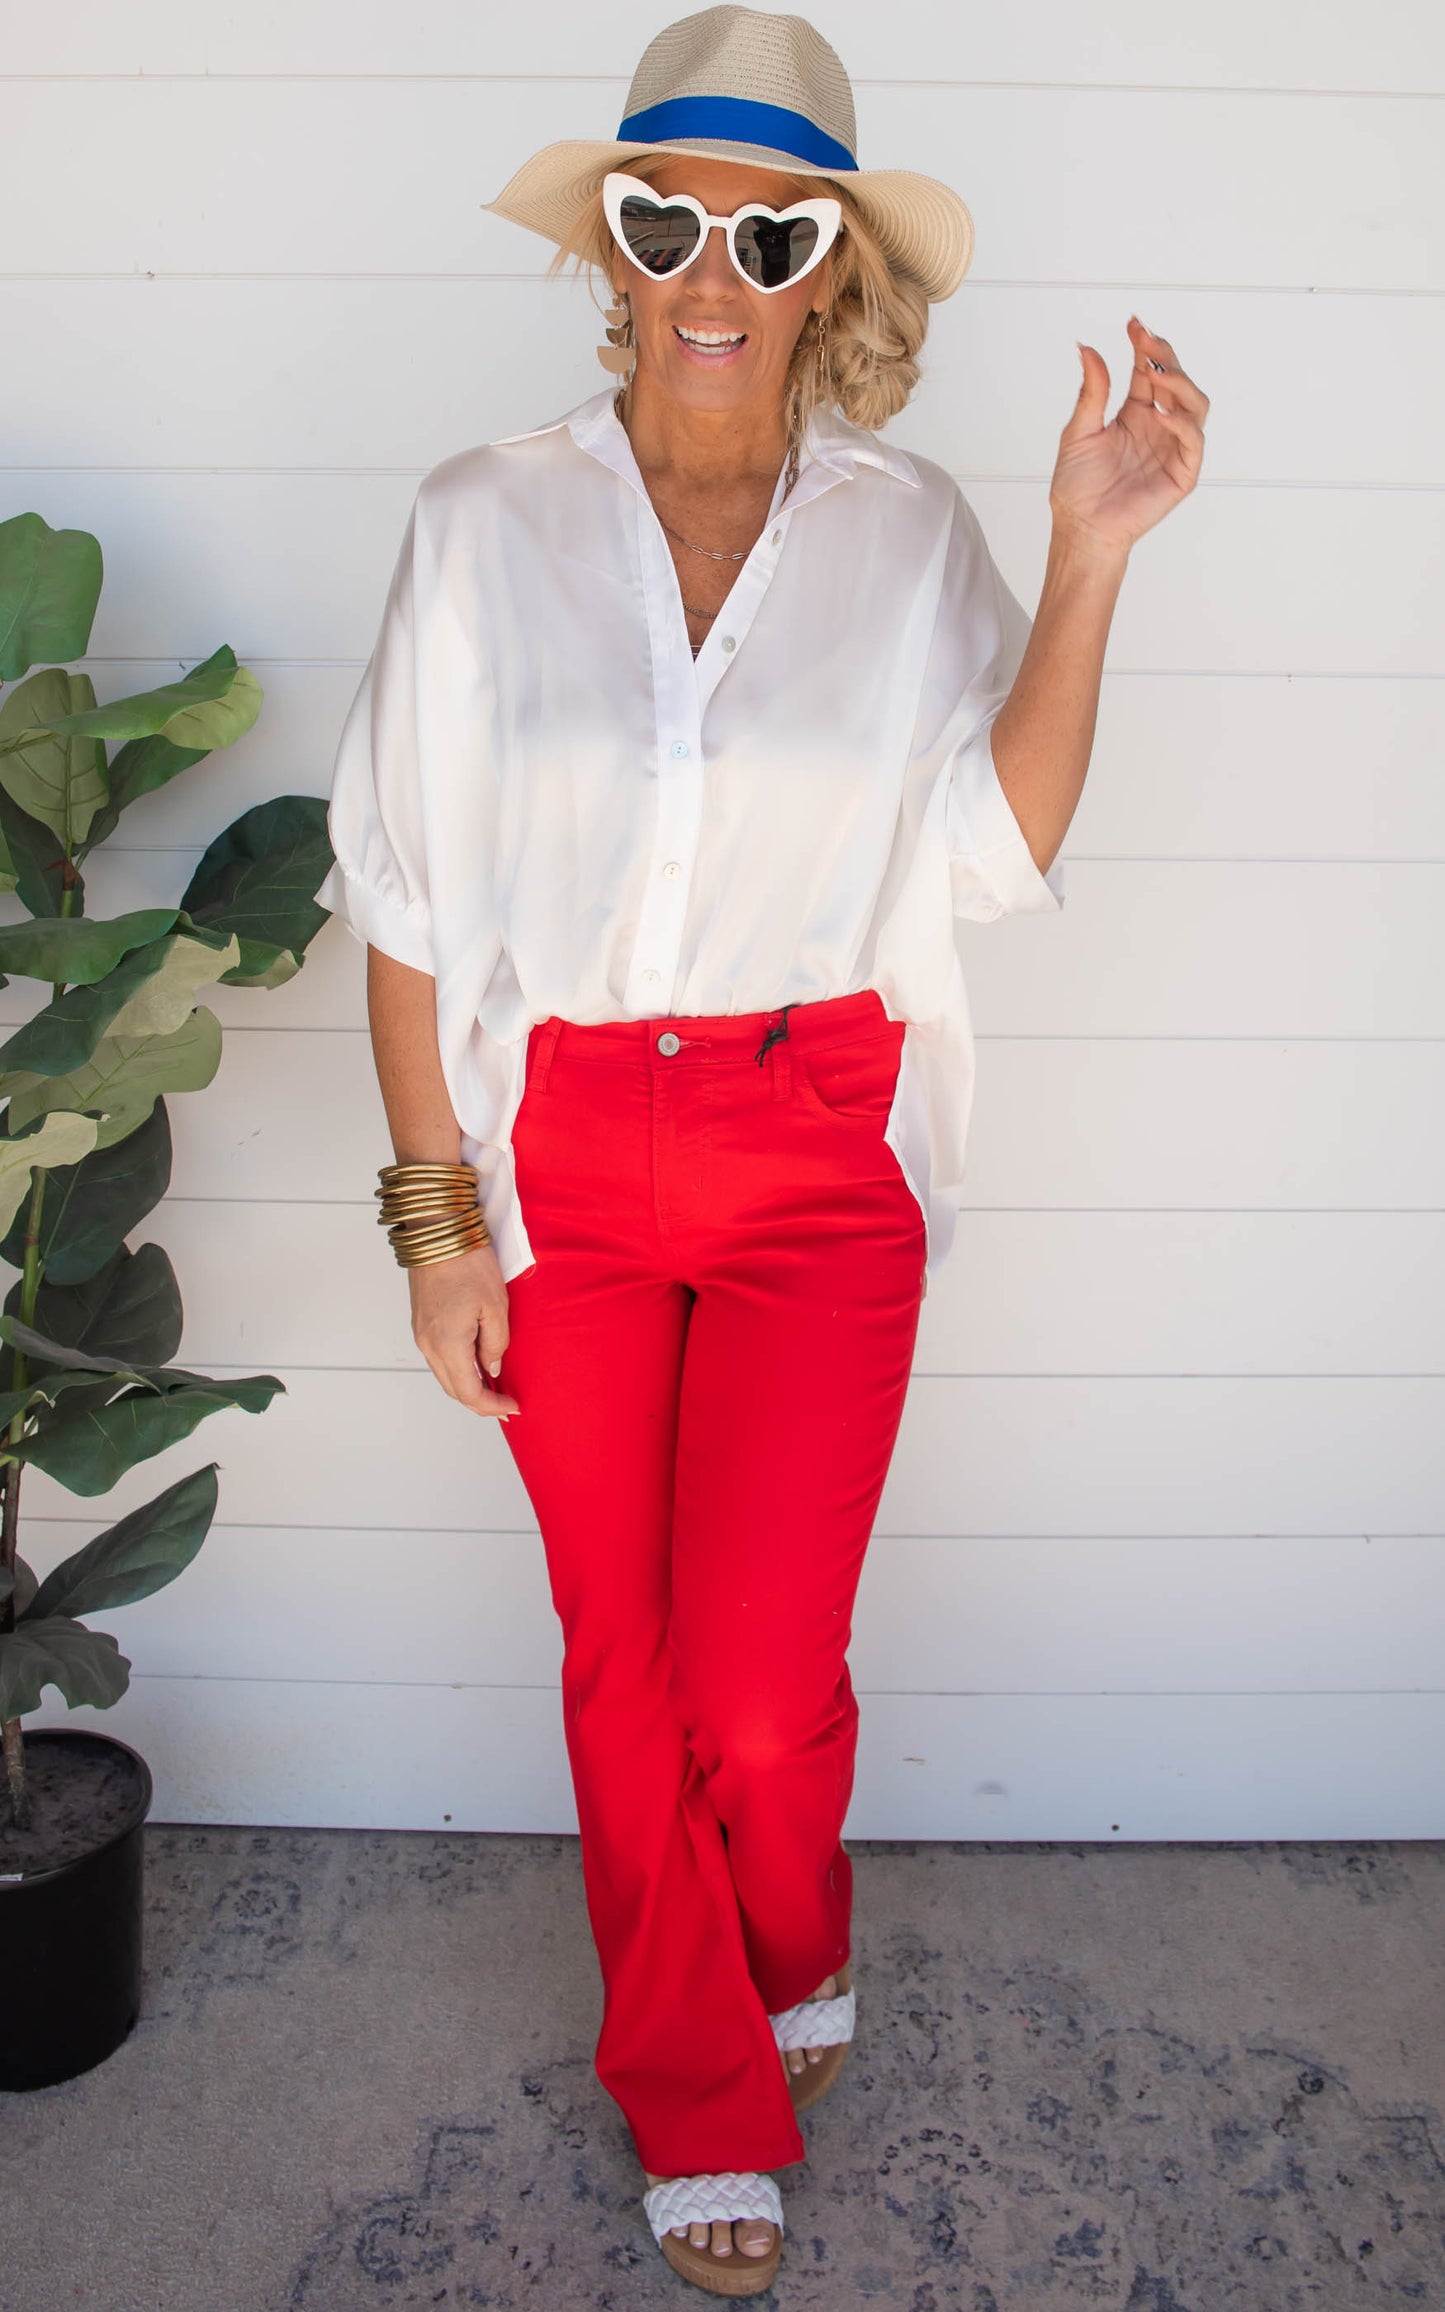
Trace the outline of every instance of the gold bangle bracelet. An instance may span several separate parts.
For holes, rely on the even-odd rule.
[[[482,1209],[478,1204],[467,1214],[415,1219],[404,1223],[394,1223],[389,1233],[394,1241],[403,1237],[412,1242],[427,1242],[477,1226],[486,1226]]]
[[[479,1209],[474,1215],[462,1221],[396,1226],[388,1232],[389,1241],[395,1246],[424,1246],[474,1235],[480,1236],[486,1233],[486,1224],[484,1216]]]
[[[381,1166],[378,1170],[378,1176],[384,1186],[418,1180],[476,1179],[475,1167],[464,1164],[421,1162],[408,1162]]]
[[[443,1199],[429,1197],[389,1200],[382,1205],[377,1217],[382,1222],[415,1217],[429,1217],[464,1213],[477,1207],[479,1201],[475,1189],[468,1196]]]
[[[400,1266],[407,1267],[428,1264],[465,1253],[479,1246],[491,1244],[490,1234],[474,1231],[464,1236],[453,1236],[444,1241],[428,1246],[413,1245],[406,1249],[398,1244],[393,1247]]]

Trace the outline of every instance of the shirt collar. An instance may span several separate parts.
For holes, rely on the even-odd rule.
[[[788,502],[790,506],[827,485],[826,475],[851,479],[860,468],[873,467],[913,487],[922,487],[916,467],[903,451],[879,441],[874,434],[844,418],[834,407],[815,407],[805,429],[798,487]],[[562,415],[539,426],[500,439],[507,442],[517,442],[566,428],[579,448],[600,460],[641,492],[644,487],[628,436],[614,409],[615,386],[608,386]],[[822,469],[804,494],[803,480],[810,466]]]

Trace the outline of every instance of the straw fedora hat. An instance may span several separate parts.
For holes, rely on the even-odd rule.
[[[847,187],[889,256],[920,282],[932,302],[947,297],[960,285],[972,257],[974,234],[970,212],[956,191],[933,178],[908,170],[862,170],[857,165],[855,111],[850,81],[840,58],[812,25],[801,17],[723,3],[666,26],[648,45],[635,71],[616,139],[549,143],[522,165],[498,196],[480,206],[565,245],[582,206],[600,187],[605,174],[648,152],[705,154],[796,174],[822,176]]]

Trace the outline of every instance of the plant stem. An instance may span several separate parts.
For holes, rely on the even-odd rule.
[[[0,1484],[3,1488],[3,1513],[0,1517],[0,1567],[12,1574],[11,1591],[0,1603],[0,1635],[14,1629],[15,1617],[14,1571],[18,1544],[19,1503],[22,1463],[7,1457],[0,1468]],[[38,1165],[33,1168],[24,1242],[19,1320],[31,1326],[43,1268],[38,1245],[47,1171]],[[0,1721],[0,1739],[13,1827],[26,1828],[31,1814],[24,1765],[22,1722],[17,1717]],[[23,1350],[13,1350],[12,1386],[23,1389],[28,1378],[28,1360]],[[6,1433],[6,1445],[18,1444],[24,1435],[27,1417],[23,1407],[12,1418]],[[72,892],[68,887],[61,893],[61,915],[73,914]],[[52,997],[59,997],[66,983],[53,984]]]

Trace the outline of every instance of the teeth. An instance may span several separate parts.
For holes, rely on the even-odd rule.
[[[746,333],[703,332],[676,325],[678,333],[685,341],[705,346],[723,346],[741,343]]]

